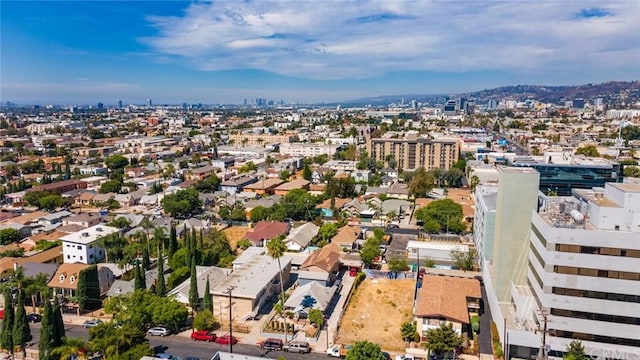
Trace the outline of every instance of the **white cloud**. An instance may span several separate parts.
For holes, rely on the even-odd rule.
[[[365,78],[379,76],[391,71],[437,71],[452,72],[481,70],[498,71],[602,71],[613,70],[632,73],[637,70],[640,53],[640,26],[637,17],[640,12],[640,1],[624,1],[601,3],[570,1],[477,2],[472,1],[283,1],[256,0],[252,1],[220,1],[190,4],[181,16],[167,17],[149,16],[148,20],[157,31],[157,36],[139,39],[160,54],[186,58],[191,65],[203,70],[220,70],[254,68],[279,74],[314,79]],[[604,11],[591,11],[596,5]],[[586,17],[580,13],[602,15]]]

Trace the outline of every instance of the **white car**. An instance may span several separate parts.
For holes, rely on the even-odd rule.
[[[169,335],[169,330],[163,327],[155,327],[150,329],[147,332],[147,334],[155,336],[161,336],[161,337]]]
[[[410,354],[405,354],[403,355],[399,355],[395,357],[395,360],[415,360],[415,359],[414,355]]]

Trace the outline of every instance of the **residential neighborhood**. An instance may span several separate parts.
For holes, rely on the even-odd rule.
[[[519,230],[526,238],[532,225],[523,220],[535,209],[524,207],[512,221],[522,227],[497,226],[502,204],[516,200],[503,198],[505,190],[522,196],[521,207],[539,196],[569,196],[577,189],[620,187],[631,193],[638,187],[638,113],[604,111],[598,104],[580,108],[533,102],[517,103],[505,98],[495,110],[458,101],[459,109],[447,115],[437,107],[370,109],[276,109],[232,110],[137,106],[76,114],[59,108],[45,111],[10,111],[0,114],[1,153],[0,276],[6,285],[2,309],[23,305],[46,318],[57,308],[65,322],[86,327],[83,340],[95,355],[112,351],[99,336],[111,339],[123,328],[133,332],[131,343],[116,346],[130,358],[157,355],[150,345],[157,335],[196,341],[198,337],[224,345],[253,346],[262,350],[265,339],[281,339],[284,345],[301,342],[314,354],[343,356],[351,345],[366,339],[388,354],[428,359],[492,354],[500,358],[503,320],[523,308],[509,309],[506,295],[487,295],[485,288],[514,290],[514,302],[532,295],[525,268],[517,281],[494,272],[504,248],[495,248],[498,241]],[[26,338],[11,340],[17,357],[36,358],[45,347]],[[512,350],[524,355],[527,341],[534,350],[535,328],[528,326],[523,342]],[[497,303],[504,312],[497,322],[491,315]],[[435,345],[436,332],[452,341]],[[530,199],[516,188],[529,184]],[[561,352],[563,341],[553,344]]]

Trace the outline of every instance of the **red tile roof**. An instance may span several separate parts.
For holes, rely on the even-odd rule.
[[[289,229],[289,224],[284,222],[266,221],[259,221],[256,225],[253,231],[249,232],[245,235],[245,238],[250,240],[255,243],[264,240],[270,240],[275,238],[283,234],[287,234]]]
[[[481,298],[481,290],[479,281],[474,279],[446,276],[424,275],[422,285],[418,293],[418,297],[415,311],[416,317],[442,317],[462,323],[467,324],[469,323],[468,305],[467,298]]]

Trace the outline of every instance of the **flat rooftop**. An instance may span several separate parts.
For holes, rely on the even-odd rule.
[[[118,232],[119,230],[118,228],[112,227],[102,224],[98,224],[89,228],[64,236],[59,239],[64,242],[68,242],[87,245],[95,241],[99,238],[105,236]]]
[[[253,255],[248,261],[236,268],[229,276],[214,287],[211,292],[216,295],[222,295],[226,293],[229,288],[233,287],[233,296],[238,297],[255,299],[260,291],[264,288],[267,283],[278,277],[279,270],[278,261],[267,255]],[[291,262],[291,258],[287,256],[283,256],[280,260],[283,269],[287,267]]]

